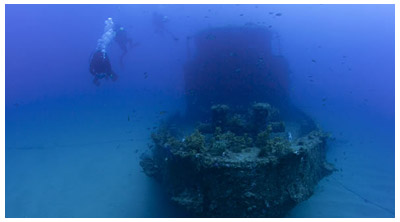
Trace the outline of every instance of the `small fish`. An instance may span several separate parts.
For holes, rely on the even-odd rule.
[[[243,16],[245,14],[240,14],[240,16]]]
[[[146,72],[144,72],[144,78],[147,79],[148,77],[148,73]]]
[[[274,14],[274,12],[269,12],[270,15]]]
[[[138,153],[138,149],[137,150],[136,148],[135,153]]]
[[[159,114],[162,115],[166,114],[168,112],[164,111],[160,111]]]
[[[282,16],[282,13],[276,13],[275,16]]]
[[[322,101],[326,102],[324,101],[326,101],[326,97],[324,97],[323,99],[322,97]]]
[[[316,60],[312,59],[312,62],[316,63]]]
[[[18,108],[20,106],[18,105],[20,104],[16,103],[13,105]]]
[[[272,28],[272,25],[269,25],[268,28]]]
[[[312,78],[313,76],[312,75],[308,75],[308,78]]]
[[[130,116],[128,114],[128,121],[130,121]]]

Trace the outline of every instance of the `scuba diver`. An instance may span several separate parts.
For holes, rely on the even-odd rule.
[[[165,25],[169,20],[168,16],[159,14],[160,13],[154,12],[152,17],[152,21],[155,28],[155,32],[160,34],[163,35],[164,33],[164,32],[169,34],[174,39],[172,40],[178,41],[179,39],[171,32],[165,27]]]
[[[107,53],[100,51],[102,50],[98,50],[92,55],[91,59],[90,66],[89,70],[94,77],[93,83],[98,86],[100,85],[99,79],[105,78],[107,79],[110,78],[114,81],[116,81],[118,77],[114,72],[111,67],[110,61],[108,57]]]
[[[130,48],[134,48],[133,47],[138,45],[138,43],[132,43],[132,39],[128,37],[127,32],[123,26],[117,25],[116,24],[116,28],[114,30],[116,34],[114,39],[118,44],[122,51],[122,55],[120,57],[120,63],[122,68],[123,66],[123,59],[126,54],[127,54],[128,50],[128,43]]]
[[[90,60],[90,64],[89,71],[94,77],[93,83],[97,86],[101,85],[100,84],[99,80],[105,78],[107,79],[110,78],[114,81],[117,80],[118,77],[112,69],[111,65],[110,60],[106,51],[107,48],[112,40],[115,36],[114,25],[112,18],[108,18],[105,22],[105,27],[104,32],[102,36],[98,41],[96,51],[92,55]]]

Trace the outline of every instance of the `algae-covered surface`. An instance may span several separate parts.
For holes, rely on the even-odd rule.
[[[180,139],[180,134],[175,128],[173,133],[169,128],[173,120],[161,125],[158,131],[152,134],[154,145],[150,145],[150,153],[142,155],[141,166],[146,174],[159,180],[164,186],[174,202],[186,209],[193,215],[201,217],[281,217],[286,215],[290,209],[311,196],[318,181],[336,169],[325,160],[327,135],[316,127],[310,131],[300,132],[297,138],[285,130],[285,124],[280,117],[279,110],[266,103],[253,103],[248,112],[240,115],[230,110],[228,105],[212,105],[210,123],[202,123],[189,135]]]

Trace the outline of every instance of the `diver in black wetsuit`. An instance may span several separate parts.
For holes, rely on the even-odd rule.
[[[114,82],[118,77],[114,72],[111,67],[110,61],[108,57],[107,53],[100,51],[102,50],[98,50],[92,55],[90,63],[90,68],[89,70],[94,77],[93,83],[98,86],[100,85],[100,84],[99,80],[105,77],[107,78],[105,79],[111,78]]]
[[[132,41],[132,39],[128,37],[127,32],[123,26],[117,25],[115,29],[114,30],[116,34],[114,38],[115,42],[116,41],[123,52],[120,58],[120,63],[123,68],[123,59],[126,54],[127,54],[128,50],[128,43],[130,47],[131,48],[139,44],[137,43],[133,44]]]
[[[100,85],[99,79],[107,78],[105,79],[111,78],[114,82],[118,77],[114,72],[111,67],[110,60],[106,51],[111,42],[115,36],[114,25],[112,18],[108,18],[105,22],[104,32],[99,40],[97,45],[96,50],[92,55],[90,59],[90,64],[89,71],[94,77],[93,83],[98,86]]]

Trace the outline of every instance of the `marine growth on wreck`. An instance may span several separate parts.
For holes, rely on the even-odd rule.
[[[266,103],[254,103],[245,114],[238,114],[230,110],[228,106],[223,104],[210,107],[212,115],[210,123],[199,123],[193,131],[184,137],[185,132],[178,132],[175,128],[171,129],[169,124],[162,125],[158,131],[152,134],[154,145],[151,149],[151,154],[143,156],[140,164],[147,175],[154,177],[163,183],[174,202],[184,207],[195,216],[204,217],[282,217],[293,207],[310,196],[316,183],[324,176],[332,172],[333,167],[325,161],[325,142],[328,136],[317,128],[309,132],[300,132],[300,126],[296,123],[286,123],[279,117],[279,110]]]

